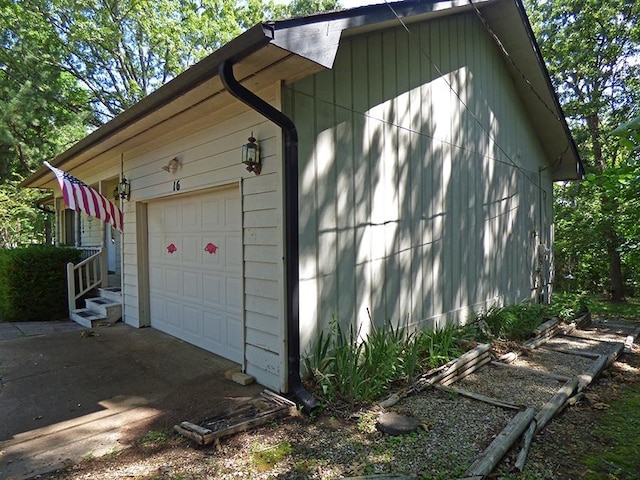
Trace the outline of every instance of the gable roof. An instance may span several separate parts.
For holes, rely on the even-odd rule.
[[[239,81],[254,92],[273,87],[275,81],[293,82],[326,68],[331,68],[342,36],[359,34],[398,25],[400,19],[407,25],[433,18],[472,10],[482,16],[489,33],[493,33],[507,59],[514,82],[550,163],[553,180],[582,179],[584,170],[524,10],[520,0],[479,0],[421,1],[417,0],[375,5],[257,24],[243,33],[53,159],[51,163],[68,171],[105,152],[120,153],[142,142],[145,132],[178,118],[187,120],[205,112],[219,112],[218,120],[224,120],[237,112],[237,102],[224,88],[218,76],[219,65],[230,59],[235,65],[234,72]],[[27,187],[52,188],[53,182],[46,167],[42,166],[21,184]]]

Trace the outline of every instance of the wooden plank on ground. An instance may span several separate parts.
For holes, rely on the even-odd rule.
[[[446,392],[453,393],[472,399],[476,400],[493,405],[498,407],[515,410],[524,410],[525,406],[511,403],[473,392],[443,385],[435,385],[435,388]]]
[[[558,411],[564,407],[566,401],[575,391],[578,385],[578,377],[574,377],[567,382],[553,395],[549,401],[547,401],[536,415],[535,419],[537,424],[536,429],[536,433],[542,430],[551,419],[555,416]]]
[[[264,390],[259,396],[221,414],[197,424],[186,421],[174,426],[175,431],[201,445],[208,445],[221,438],[254,428],[275,419],[289,414],[291,408],[295,408],[295,403],[268,390]]]
[[[530,407],[525,410],[518,413],[473,463],[467,471],[467,475],[472,477],[477,476],[483,478],[488,475],[507,452],[515,443],[525,431],[534,419],[535,411],[534,407]]]

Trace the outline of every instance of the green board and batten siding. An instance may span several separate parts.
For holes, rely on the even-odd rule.
[[[342,40],[334,68],[283,88],[285,112],[292,116],[300,134],[300,276],[301,331],[303,348],[308,347],[314,335],[336,317],[367,330],[369,311],[377,325],[387,319],[419,327],[435,328],[447,321],[465,322],[470,312],[501,302],[532,298],[536,243],[541,239],[549,244],[551,232],[551,181],[544,170],[539,185],[538,168],[548,165],[507,70],[504,58],[474,15],[462,14],[410,26],[410,35],[402,27]]]

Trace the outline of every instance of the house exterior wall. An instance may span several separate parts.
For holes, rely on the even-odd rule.
[[[152,201],[177,195],[194,194],[232,185],[240,188],[242,202],[243,272],[243,314],[245,345],[244,357],[245,371],[263,385],[276,389],[284,389],[284,353],[282,238],[281,142],[278,128],[254,112],[246,112],[219,124],[215,120],[215,115],[179,127],[169,135],[154,139],[124,154],[124,173],[131,183],[132,196],[129,202],[124,202],[123,271],[124,322],[138,327],[150,324],[148,298],[148,273],[146,208]],[[247,142],[251,132],[258,139],[264,165],[260,176],[246,171],[241,163],[241,145]],[[161,169],[175,156],[183,164],[174,176]],[[180,190],[174,190],[176,180],[180,180]]]
[[[539,175],[539,168],[548,165],[514,88],[500,52],[473,14],[461,14],[409,26],[411,36],[401,27],[342,40],[333,71],[322,72],[284,88],[284,107],[298,127],[300,138],[300,292],[302,349],[308,348],[316,334],[334,317],[368,332],[370,316],[377,325],[387,320],[417,328],[436,328],[448,322],[464,323],[472,311],[532,298],[537,241],[551,241],[552,183],[545,169]]]

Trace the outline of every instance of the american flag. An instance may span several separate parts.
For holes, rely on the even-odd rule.
[[[60,185],[63,195],[67,207],[76,211],[81,211],[92,217],[100,219],[109,224],[121,232],[123,231],[123,213],[116,205],[94,189],[84,183],[66,172],[50,165],[47,161],[43,163],[53,171]]]

